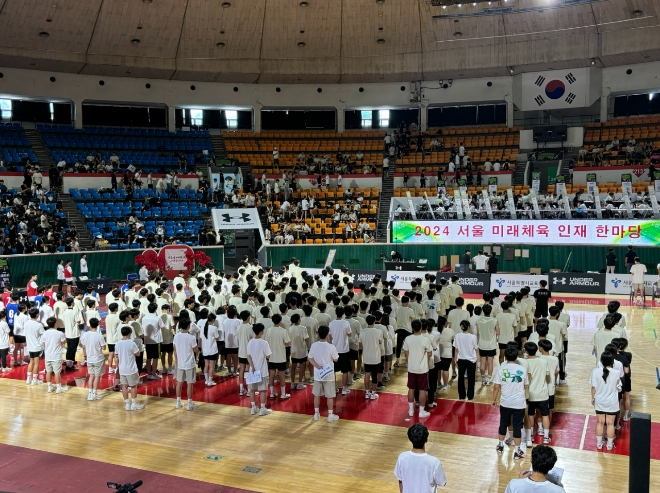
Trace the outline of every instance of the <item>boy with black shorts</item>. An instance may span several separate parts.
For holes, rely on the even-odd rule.
[[[146,349],[146,360],[147,380],[154,380],[160,379],[163,377],[158,373],[159,345],[162,341],[162,329],[164,325],[161,319],[157,314],[158,306],[156,303],[149,303],[147,306],[147,314],[143,316],[141,326]]]
[[[329,372],[322,376],[322,371],[326,365],[333,365],[337,363],[339,355],[335,346],[327,341],[329,333],[329,328],[322,324],[318,329],[318,334],[319,340],[313,343],[310,348],[308,357],[310,362],[314,368],[314,380],[312,392],[314,396],[314,403],[315,413],[313,417],[313,421],[318,421],[320,417],[320,404],[321,396],[325,396],[327,401],[328,409],[328,416],[327,421],[332,422],[338,420],[339,416],[333,413],[333,406],[335,394],[336,394],[334,372]]]
[[[536,304],[536,308],[534,314],[535,321],[542,317],[547,319],[548,315],[548,303],[551,298],[551,292],[547,288],[547,281],[541,280],[539,283],[540,288],[534,291],[533,296],[535,300]]]
[[[282,318],[281,314],[273,314],[272,319],[274,326],[269,328],[264,337],[272,353],[268,362],[269,377],[270,397],[272,399],[279,397],[283,400],[290,398],[290,394],[286,393],[286,382],[285,378],[286,362],[286,348],[290,346],[290,338],[287,330],[281,326]],[[274,381],[276,373],[278,374],[280,389],[280,394],[275,393]]]
[[[252,314],[247,310],[245,310],[240,313],[241,324],[236,329],[236,334],[238,341],[238,353],[239,375],[239,396],[248,395],[248,391],[244,386],[244,376],[246,368],[248,368],[249,364],[247,357],[247,346],[249,342],[254,336],[253,326],[249,322]]]
[[[559,359],[555,356],[551,354],[553,347],[552,343],[548,340],[539,340],[538,345],[540,353],[540,357],[546,360],[548,364],[549,374],[547,378],[549,398],[549,421],[551,424],[554,408],[554,404],[557,378],[559,374]],[[537,426],[539,435],[544,435],[544,430],[542,420],[537,417]]]
[[[305,367],[308,359],[307,342],[309,335],[306,327],[300,324],[301,317],[298,313],[294,313],[291,317],[291,325],[289,329],[289,333],[291,341],[291,389],[302,390],[306,388],[305,382]],[[298,369],[299,375],[298,384],[295,386],[295,374]]]
[[[549,374],[549,368],[546,360],[537,356],[538,346],[532,342],[525,343],[525,350],[528,355],[527,362],[527,366],[529,378],[528,419],[526,431],[527,447],[530,448],[533,446],[533,430],[536,411],[538,409],[542,417],[544,444],[547,445],[550,443],[549,431],[550,427],[549,410],[549,391],[547,381],[547,377]]]
[[[98,330],[99,324],[99,319],[95,318],[91,318],[87,320],[88,331],[84,332],[81,337],[81,342],[87,364],[89,378],[88,387],[88,401],[100,400],[102,397],[97,394],[100,378],[105,372],[105,358],[103,352],[106,347],[106,341],[103,336]]]
[[[350,325],[347,321],[343,319],[345,309],[341,306],[336,306],[335,311],[336,319],[330,322],[329,327],[332,343],[336,348],[339,356],[335,366],[335,372],[341,372],[342,376],[342,395],[346,395],[350,393],[348,386],[348,375],[351,370],[349,348],[349,339],[351,335],[351,330]]]
[[[173,342],[174,333],[172,329],[174,325],[173,317],[170,312],[172,307],[167,303],[160,306],[161,311],[161,315],[160,317],[163,324],[161,331],[162,342],[160,344],[160,354],[163,374],[174,375],[173,358],[174,349]]]
[[[31,308],[29,312],[29,320],[25,322],[24,331],[27,349],[29,353],[30,359],[27,371],[27,377],[26,384],[31,386],[43,383],[38,380],[39,366],[40,358],[42,354],[42,344],[41,339],[43,335],[44,331],[43,325],[38,321],[39,315],[39,308]]]
[[[507,361],[497,369],[494,378],[494,385],[492,405],[496,405],[498,396],[501,391],[500,408],[500,422],[498,431],[499,441],[496,449],[499,453],[503,453],[505,445],[515,444],[514,460],[525,458],[525,453],[521,447],[521,430],[523,430],[526,404],[525,391],[529,383],[527,368],[516,363],[518,356],[517,346],[512,345],[507,347],[502,351]],[[513,426],[512,432],[513,438],[505,441],[507,429],[512,422]]]
[[[176,375],[176,396],[177,400],[175,408],[179,409],[183,407],[181,400],[182,386],[185,381],[187,387],[187,392],[188,402],[186,410],[191,411],[199,407],[192,402],[193,390],[193,386],[196,380],[196,370],[195,357],[198,352],[198,344],[195,336],[189,333],[191,322],[187,317],[179,321],[178,328],[181,331],[174,336],[172,345],[176,353],[177,364]]]
[[[359,343],[362,350],[363,361],[365,370],[364,381],[365,393],[365,399],[375,400],[379,397],[377,393],[378,376],[381,372],[381,355],[384,349],[384,340],[382,331],[375,327],[376,318],[372,315],[368,315],[366,319],[367,327],[361,330],[359,338]]]
[[[26,338],[24,328],[25,324],[29,318],[26,313],[27,307],[24,303],[19,304],[13,320],[14,353],[13,351],[14,359],[14,366],[26,365],[24,352],[26,344]]]

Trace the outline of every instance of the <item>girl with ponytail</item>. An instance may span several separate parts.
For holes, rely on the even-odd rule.
[[[597,416],[596,436],[597,440],[597,448],[600,450],[603,446],[603,436],[604,426],[607,425],[607,450],[612,450],[614,446],[615,426],[615,418],[619,412],[619,393],[621,390],[621,378],[623,375],[619,369],[614,367],[614,355],[608,351],[604,351],[600,358],[600,363],[603,367],[598,367],[593,370],[590,380],[592,400]]]
[[[206,320],[200,320],[201,329],[199,337],[202,353],[202,357],[204,361],[204,373],[206,386],[215,386],[216,384],[213,380],[215,365],[218,359],[218,350],[217,341],[220,337],[218,327],[215,325],[216,315],[212,313],[208,313]]]

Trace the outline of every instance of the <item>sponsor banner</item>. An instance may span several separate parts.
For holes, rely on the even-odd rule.
[[[482,273],[475,273],[469,274],[446,272],[438,272],[436,275],[436,284],[439,284],[441,279],[446,279],[448,283],[451,283],[451,277],[455,275],[459,277],[458,283],[462,288],[464,293],[484,293],[490,291],[490,274]]]
[[[220,230],[261,229],[261,224],[257,208],[235,209],[220,209],[214,208],[212,211],[212,217],[215,231]]]
[[[393,221],[393,243],[490,244],[539,245],[569,244],[574,245],[608,245],[660,246],[660,220],[647,219],[609,220],[492,220],[480,222],[440,221]]]
[[[353,280],[354,288],[359,288],[360,284],[365,284],[365,288],[370,288],[373,283],[374,277],[379,276],[381,280],[385,280],[385,277],[388,271],[377,271],[355,270],[349,270],[349,274],[353,276]],[[340,272],[340,278],[342,277]]]
[[[621,174],[621,185],[622,191],[623,191],[629,195],[633,194],[632,193],[632,174],[628,173],[623,173],[625,174]]]
[[[395,289],[411,289],[411,281],[420,278],[423,280],[426,274],[437,275],[437,271],[423,271],[387,271],[385,280],[390,281],[395,281]]]
[[[532,189],[537,193],[539,193],[540,187],[540,181],[541,173],[539,172],[533,172],[532,175]]]
[[[605,293],[608,294],[615,294],[628,295],[631,293],[632,285],[632,274],[606,274]],[[646,275],[644,277],[645,291],[646,295],[652,295],[652,284],[658,281],[658,276]]]
[[[551,273],[548,275],[549,279],[549,289],[553,291],[571,293],[582,293],[605,294],[605,287],[606,281],[605,274],[576,273],[570,272],[564,273]]]
[[[0,258],[0,285],[4,287],[6,285],[11,285],[10,272],[10,268],[7,259],[3,258]]]
[[[536,275],[514,274],[492,274],[490,282],[490,291],[497,289],[503,293],[507,293],[511,291],[517,291],[526,286],[531,289],[531,293],[540,288],[539,282],[543,280],[548,281],[548,275]]]
[[[588,173],[587,176],[587,190],[589,195],[593,196],[596,194],[597,186],[597,174],[595,173]]]
[[[83,280],[78,280],[76,283],[77,287],[85,292],[89,285],[95,286],[95,291],[99,294],[106,294],[110,292],[110,289],[113,282],[112,278],[97,278],[93,279]]]
[[[489,177],[488,180],[488,189],[489,193],[496,193],[498,188],[498,178],[496,177]]]

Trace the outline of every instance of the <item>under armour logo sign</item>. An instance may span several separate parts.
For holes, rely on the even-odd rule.
[[[244,213],[240,216],[232,216],[229,214],[223,214],[223,222],[230,223],[232,219],[238,220],[242,220],[244,223],[250,221],[251,215],[249,214]]]

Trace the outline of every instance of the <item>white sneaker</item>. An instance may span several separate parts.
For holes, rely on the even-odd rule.
[[[175,407],[177,409],[181,409],[183,407],[183,403],[181,401],[177,401]]]
[[[132,409],[131,405],[130,403],[126,403],[125,406],[125,410],[127,411],[131,411]]]
[[[144,405],[135,403],[131,405],[131,409],[132,411],[144,409],[145,406]]]
[[[597,448],[598,450],[602,450],[604,444],[603,443],[603,442],[598,443],[597,441]]]
[[[508,446],[512,446],[515,445],[513,438],[507,438],[504,443]]]
[[[248,391],[244,389],[242,390],[239,389],[239,396],[241,396],[248,395]]]
[[[301,390],[306,389],[307,386],[306,385],[302,383],[298,383],[296,387],[297,390]]]
[[[313,417],[313,421],[319,421],[320,417],[320,415],[316,413],[315,413]]]
[[[206,386],[213,387],[211,386],[215,386],[217,385],[216,382],[215,382],[211,380],[206,382]]]
[[[56,389],[56,394],[59,394],[68,392],[68,388],[64,387],[61,387]]]
[[[533,446],[533,441],[531,440],[527,440],[526,445],[527,448],[532,448]]]
[[[414,410],[410,410],[409,408],[408,414],[410,417],[414,416]]]
[[[31,385],[38,385],[43,384],[43,381],[39,380],[37,380],[33,379],[31,383]]]
[[[170,375],[174,375],[175,373],[174,369],[172,368],[171,368],[167,370],[167,374]]]
[[[419,414],[418,413],[419,418],[425,418],[430,416],[431,414],[431,413],[426,411],[422,409],[420,409]]]
[[[349,389],[342,389],[342,395],[346,395],[350,393],[352,391]]]
[[[94,398],[93,400],[97,401],[102,399],[103,397],[103,395],[98,394],[94,394]]]
[[[370,400],[376,400],[380,397],[379,396],[377,393],[373,392],[370,395]]]
[[[608,443],[607,442],[606,449],[609,451],[613,450],[614,446],[614,444],[611,445]]]
[[[256,406],[252,406],[251,409],[251,415],[254,415],[258,413],[258,408]]]
[[[433,408],[437,407],[437,403],[435,402],[428,404],[427,407],[432,408]]]
[[[371,397],[371,391],[367,391],[365,394],[365,399],[370,399]]]
[[[192,402],[189,402],[187,405],[186,409],[187,411],[191,411],[196,409],[200,406]]]
[[[272,412],[272,410],[267,408],[261,408],[259,412],[259,416],[263,416],[270,415]]]
[[[544,433],[544,429],[542,427],[538,427],[537,434],[537,435],[542,436]]]
[[[53,385],[49,384],[48,385],[47,392],[50,393],[54,391],[55,391],[55,387]]]
[[[94,399],[94,395],[90,393],[91,394],[88,394],[87,402],[88,401],[93,401]]]
[[[116,373],[116,368],[114,367],[110,367],[109,369],[109,373],[112,374]]]
[[[339,420],[339,416],[335,414],[331,414],[333,415],[329,415],[327,419],[327,422],[333,422]]]

